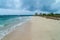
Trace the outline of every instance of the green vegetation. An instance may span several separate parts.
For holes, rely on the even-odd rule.
[[[39,13],[41,14],[35,13],[35,16],[49,16],[56,17],[60,17],[60,14],[49,13],[45,14],[47,13]]]
[[[35,16],[39,16],[48,18],[53,19],[55,19],[60,20],[60,14],[56,13],[49,13],[45,14],[47,13],[43,13],[37,14],[39,13],[35,13]]]

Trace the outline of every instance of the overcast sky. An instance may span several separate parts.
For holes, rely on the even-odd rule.
[[[17,13],[18,11],[16,11],[16,10],[22,10],[19,12],[22,13],[23,10],[25,10],[25,11],[31,11],[31,12],[34,12],[34,11],[42,11],[42,12],[57,12],[57,13],[60,13],[60,0],[0,0],[0,14],[2,13],[2,14],[4,14],[4,12],[6,12],[6,14],[8,14],[8,12],[13,12],[11,14],[14,14],[14,11],[13,10],[15,10],[16,11],[15,13]],[[12,11],[10,11],[11,9]],[[9,11],[6,11],[9,10]],[[8,9],[6,10],[6,9]],[[3,10],[1,11],[1,10]],[[2,12],[3,11],[3,12]]]

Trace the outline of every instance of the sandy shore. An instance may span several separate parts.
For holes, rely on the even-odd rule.
[[[3,38],[2,40],[31,40],[31,23],[29,22],[24,24],[22,26],[20,25],[21,26],[15,29],[17,30],[15,30]]]
[[[60,21],[55,20],[51,19],[48,19],[40,17],[33,17],[31,21],[32,25],[31,27],[32,35],[32,40],[60,40]]]
[[[16,30],[9,34],[4,38],[1,40],[60,40],[60,21],[49,19],[44,18],[40,17],[32,17],[30,21],[25,24],[24,24],[20,27],[16,29]]]

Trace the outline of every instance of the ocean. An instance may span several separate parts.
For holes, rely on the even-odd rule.
[[[0,15],[0,40],[5,36],[14,30],[16,29],[14,28],[18,27],[16,25],[20,24],[20,25],[29,20],[31,18],[26,16],[13,15]]]

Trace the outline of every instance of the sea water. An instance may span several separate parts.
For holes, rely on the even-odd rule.
[[[20,24],[24,23],[23,22],[27,21],[27,19],[31,18],[29,17],[22,16],[14,15],[3,15],[1,16],[0,14],[0,40],[6,35],[12,31],[18,26],[15,25]]]

